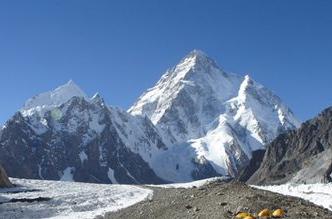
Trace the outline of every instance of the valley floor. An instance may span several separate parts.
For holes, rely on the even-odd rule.
[[[232,182],[228,183],[214,181],[200,187],[189,188],[189,184],[185,185],[186,189],[177,184],[162,188],[158,187],[153,188],[154,192],[153,200],[144,201],[116,212],[106,214],[105,219],[114,219],[121,218],[125,219],[132,218],[139,218],[143,219],[150,218],[163,218],[167,219],[176,218],[206,218],[231,219],[239,211],[245,211],[254,214],[265,208],[274,209],[281,208],[287,210],[287,219],[314,219],[312,218],[328,219],[332,219],[332,212],[328,210],[301,199],[289,196],[282,195],[254,188],[241,183]]]
[[[245,211],[254,214],[265,208],[273,209],[282,208],[286,210],[288,219],[310,219],[315,218],[332,219],[332,212],[302,199],[270,192],[269,190],[287,195],[299,196],[330,209],[332,200],[332,185],[317,184],[313,185],[288,185],[254,188],[241,183],[232,182],[228,183],[223,182],[221,178],[212,178],[205,180],[197,181],[190,183],[172,184],[155,186],[151,185],[142,186],[120,185],[108,185],[81,183],[15,179],[11,179],[13,183],[20,186],[9,189],[0,189],[0,219],[27,219],[48,218],[67,219],[71,218],[90,219],[96,218],[100,219],[123,218],[127,219],[134,218],[220,218],[232,218],[237,211]]]

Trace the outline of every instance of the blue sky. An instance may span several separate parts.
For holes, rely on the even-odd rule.
[[[0,123],[4,122],[22,106],[26,99],[38,93],[52,89],[72,79],[89,95],[99,91],[108,104],[128,108],[142,92],[153,85],[165,70],[175,64],[192,49],[199,49],[204,51],[218,62],[225,70],[242,74],[247,74],[273,91],[284,100],[301,120],[311,118],[327,106],[331,105],[332,95],[332,1],[282,0],[277,1],[257,0],[228,1],[218,0],[169,0],[165,1],[147,0],[134,1],[122,0],[115,1],[107,0],[32,0],[26,1],[0,0],[0,94],[1,100]]]

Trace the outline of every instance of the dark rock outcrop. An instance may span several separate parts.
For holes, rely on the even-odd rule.
[[[0,135],[0,159],[10,177],[57,180],[71,180],[83,182],[136,184],[147,183],[162,183],[166,182],[157,176],[146,161],[137,153],[133,152],[132,146],[126,141],[126,135],[122,121],[130,119],[128,115],[115,109],[111,109],[104,105],[102,101],[88,101],[82,97],[73,97],[69,101],[42,114],[37,112],[28,116],[23,116],[21,112],[16,113],[5,125]],[[141,135],[138,143],[152,147],[166,147],[161,141],[153,126],[143,118],[137,121],[142,121],[141,132],[147,135],[155,144],[150,143]]]
[[[315,118],[306,122],[297,130],[290,131],[277,137],[272,143],[268,145],[263,161],[260,167],[248,181],[251,184],[276,184],[288,182],[314,183],[323,182],[331,182],[332,164],[332,107],[325,110]]]
[[[9,180],[7,175],[3,167],[0,164],[0,188],[8,187],[12,187],[13,186]]]
[[[257,150],[253,152],[252,157],[248,165],[241,171],[240,172],[237,178],[236,178],[238,181],[245,182],[257,171],[261,164],[263,160],[265,154],[265,150]]]

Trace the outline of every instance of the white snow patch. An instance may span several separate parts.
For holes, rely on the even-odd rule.
[[[178,183],[172,184],[154,185],[147,185],[151,187],[166,188],[188,188],[199,187],[203,186],[212,182],[215,182],[220,180],[222,181],[226,179],[226,177],[214,177],[212,178],[211,178],[200,180],[195,181],[187,183]]]
[[[118,183],[114,175],[114,170],[110,168],[109,167],[108,174],[108,178],[111,180],[112,184],[118,184]]]
[[[83,164],[85,160],[88,160],[88,157],[84,151],[81,151],[79,154],[80,159],[82,164]]]
[[[138,182],[130,173],[121,163],[119,163],[122,168],[126,171],[126,175],[130,177],[132,179],[133,179],[134,182],[138,183]]]
[[[45,111],[49,110],[66,102],[75,96],[79,97],[83,97],[86,98],[86,96],[84,92],[71,80],[69,82],[55,89],[55,90],[39,94],[27,100],[25,104],[21,110],[22,115],[26,117],[32,115],[36,112],[38,112],[42,115]]]
[[[260,189],[282,194],[301,198],[309,201],[317,205],[322,206],[332,211],[332,183],[328,184],[286,184],[274,186],[251,186]]]
[[[45,218],[70,219],[74,218],[87,219],[91,219],[98,215],[103,215],[107,212],[117,211],[117,210],[128,207],[139,202],[152,197],[153,193],[151,190],[129,185],[116,185],[96,184],[82,183],[39,180],[18,179],[10,178],[13,183],[21,186],[10,189],[0,189],[0,202],[5,202],[14,198],[27,198],[31,199],[41,197],[47,197],[52,199],[50,201],[26,203],[25,202],[9,203],[5,203],[0,205],[1,218],[19,218],[30,219]],[[10,191],[23,191],[18,193],[10,193]]]
[[[167,150],[157,154],[155,154],[152,160],[151,165],[154,170],[158,176],[169,181],[174,182],[180,183],[189,182],[193,181],[192,174],[191,174],[195,167],[194,163],[192,162],[192,158],[195,157],[195,152],[192,147],[187,144],[182,144],[171,147]]]
[[[105,167],[107,166],[107,159],[105,158],[106,156],[104,154],[104,150],[102,146],[100,144],[98,148],[99,150],[99,162],[100,166]]]
[[[94,113],[90,116],[92,117],[89,123],[90,130],[91,129],[95,131],[97,131],[95,132],[99,134],[104,130],[105,126],[106,125],[101,125],[99,122],[99,115],[95,113]]]
[[[63,174],[60,180],[61,181],[67,181],[71,182],[75,181],[73,179],[73,175],[75,171],[75,168],[73,167],[67,167],[63,172]]]
[[[42,168],[40,164],[38,164],[38,174],[40,178],[40,179],[44,179],[42,175]]]

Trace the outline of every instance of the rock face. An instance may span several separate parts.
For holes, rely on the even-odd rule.
[[[263,160],[265,153],[266,150],[264,149],[260,150],[257,150],[252,153],[252,157],[248,165],[242,170],[240,172],[236,179],[241,182],[245,182],[249,180],[249,179],[259,168]]]
[[[332,108],[328,108],[315,118],[306,122],[297,130],[291,131],[276,138],[272,143],[267,146],[266,152],[262,163],[260,167],[248,181],[251,184],[276,184],[288,182],[313,183],[331,182],[332,164]]]
[[[7,175],[3,167],[0,164],[0,188],[8,187],[12,187],[13,186],[9,180]]]
[[[248,165],[254,151],[262,149],[278,135],[300,125],[289,108],[273,93],[247,76],[244,77],[224,72],[214,61],[202,52],[195,50],[189,54],[177,65],[165,73],[155,87],[147,90],[127,112],[114,107],[107,106],[99,94],[89,98],[72,80],[52,91],[40,94],[28,100],[21,110],[8,121],[0,131],[0,159],[10,176],[27,178],[110,183],[143,183],[182,182],[222,175],[237,176],[240,170]]]
[[[106,106],[101,97],[96,95],[90,99],[78,92],[79,88],[72,82],[69,83],[53,91],[49,95],[43,94],[28,100],[26,106],[5,124],[0,137],[0,158],[10,176],[27,178],[76,181],[104,183],[126,183],[130,184],[143,183],[161,183],[166,181],[158,177],[143,158],[147,158],[152,151],[165,150],[166,147],[161,140],[153,125],[149,120],[142,117],[134,117],[119,109]],[[58,93],[65,94],[56,99],[56,105],[48,97],[56,97]],[[43,101],[39,100],[41,95]],[[74,95],[69,94],[74,91]]]

